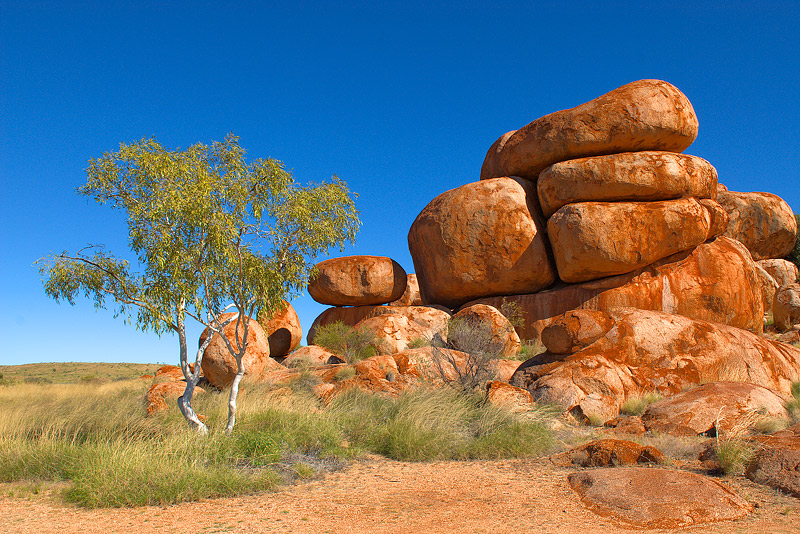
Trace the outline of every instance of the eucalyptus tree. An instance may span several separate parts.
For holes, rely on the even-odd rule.
[[[259,159],[248,163],[236,137],[229,134],[223,142],[193,145],[184,150],[167,150],[152,138],[121,146],[118,152],[108,152],[89,162],[87,183],[77,191],[126,214],[130,248],[137,259],[134,264],[108,253],[103,246],[90,246],[75,253],[65,252],[38,260],[47,296],[73,304],[75,297],[83,293],[98,309],[111,305],[115,314],[143,331],[151,331],[159,335],[170,330],[178,335],[181,367],[188,386],[177,402],[189,424],[203,432],[208,431],[191,406],[191,397],[200,377],[203,352],[215,333],[220,335],[238,366],[230,393],[227,433],[234,429],[238,388],[246,369],[243,360],[248,338],[249,317],[257,317],[260,310],[270,314],[303,289],[314,269],[314,258],[331,247],[354,241],[360,223],[352,194],[345,183],[334,176],[330,181],[300,187],[279,160]],[[189,363],[185,324],[188,316],[212,331],[198,349],[192,367]],[[224,327],[235,321],[233,340],[223,334]],[[221,316],[228,309],[236,310],[233,315]]]

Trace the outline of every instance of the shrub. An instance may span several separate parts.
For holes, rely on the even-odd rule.
[[[793,423],[800,422],[800,381],[792,384],[791,389],[792,398],[788,401],[785,406],[788,412]]]
[[[349,363],[354,363],[378,354],[381,343],[374,333],[364,328],[356,328],[346,325],[339,320],[330,324],[321,326],[317,329],[314,338],[314,343],[327,349],[337,355],[342,357]]]
[[[487,382],[496,376],[497,368],[497,360],[502,353],[503,343],[494,337],[491,327],[472,317],[465,318],[452,318],[447,324],[447,342],[434,342],[432,354],[435,369],[439,377],[448,385],[463,392],[471,392],[484,387]],[[442,344],[446,348],[464,353],[466,356],[463,362],[454,354],[448,351],[442,350]]]
[[[527,340],[522,342],[519,352],[516,357],[517,360],[525,361],[546,351],[546,349],[540,340]]]
[[[415,337],[410,340],[407,345],[407,349],[413,349],[431,346],[431,340],[426,339],[421,337]]]
[[[346,380],[352,378],[357,374],[354,367],[348,365],[343,367],[337,371],[334,378],[338,382]]]
[[[658,392],[648,392],[642,396],[632,397],[626,400],[620,408],[620,412],[624,414],[638,416],[643,414],[649,405],[663,398]]]
[[[499,310],[511,324],[518,333],[521,331],[524,326],[524,317],[522,309],[518,302],[514,301],[510,301],[503,297]]]
[[[787,259],[792,262],[800,268],[800,231],[798,233],[795,245],[792,251],[789,255]],[[800,214],[794,214],[799,228],[800,228]],[[798,280],[800,282],[800,275]]]

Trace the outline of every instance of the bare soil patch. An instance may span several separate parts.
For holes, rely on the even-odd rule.
[[[55,491],[21,497],[12,484],[0,484],[0,507],[3,511],[2,530],[9,533],[152,533],[228,532],[241,533],[399,533],[469,533],[574,532],[584,534],[617,532],[628,527],[596,515],[585,508],[567,483],[567,477],[574,469],[555,466],[549,459],[418,463],[399,462],[373,456],[320,479],[282,488],[276,492],[232,498],[216,499],[164,507],[87,510],[63,504]],[[741,476],[721,480],[755,507],[754,513],[743,519],[693,527],[686,532],[723,533],[779,533],[800,532],[800,501],[771,489],[756,485]]]

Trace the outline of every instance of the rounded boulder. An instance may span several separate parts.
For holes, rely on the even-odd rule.
[[[452,319],[459,319],[476,322],[486,326],[491,333],[493,342],[497,342],[502,348],[500,356],[505,358],[512,357],[519,353],[521,346],[521,342],[519,337],[514,328],[507,318],[495,307],[483,304],[478,304],[463,308],[454,315]]]
[[[281,309],[269,316],[263,312],[259,313],[258,320],[268,337],[268,341],[270,350],[270,356],[275,359],[283,358],[298,346],[302,339],[302,329],[298,315],[292,305],[284,301],[284,305]]]
[[[386,257],[360,255],[328,259],[317,264],[318,275],[308,282],[308,294],[319,303],[336,306],[356,306],[384,304],[399,299],[406,289],[407,275],[404,269],[395,261]]]
[[[795,246],[798,228],[794,214],[788,204],[782,199],[774,194],[759,192],[748,193],[729,191],[721,186],[718,190],[717,200],[729,214],[730,220],[724,235],[740,241],[750,250],[754,260],[784,258],[789,255]]]

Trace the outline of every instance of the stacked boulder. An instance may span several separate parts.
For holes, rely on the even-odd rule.
[[[741,233],[754,233],[752,226],[739,224],[745,208],[730,209],[731,202],[717,203],[717,195],[730,193],[718,186],[716,169],[702,158],[681,154],[697,136],[698,122],[690,101],[673,85],[659,80],[642,80],[625,85],[581,106],[547,115],[518,130],[504,134],[488,149],[479,180],[439,195],[424,208],[411,227],[408,239],[423,301],[455,309],[482,303],[497,307],[509,300],[521,309],[525,325],[517,333],[524,339],[537,339],[542,329],[564,312],[579,308],[603,310],[626,307],[663,311],[760,332],[769,297],[764,289],[763,276],[753,259],[782,257],[797,231],[791,211],[778,197],[769,196],[751,212],[780,211],[762,232],[780,236],[774,248],[765,247],[756,254],[734,239]],[[751,240],[755,246],[771,240],[758,235]]]

